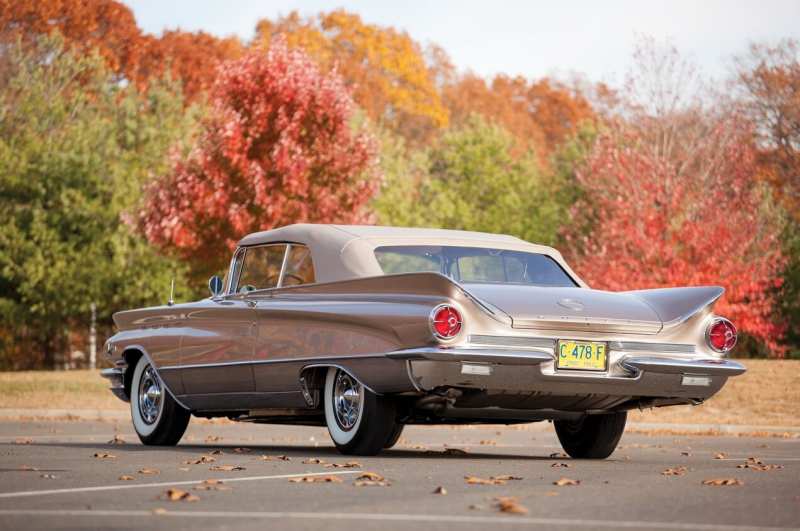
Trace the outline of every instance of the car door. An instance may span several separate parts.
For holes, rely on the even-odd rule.
[[[286,247],[285,243],[249,247],[238,250],[234,258],[229,275],[226,295],[205,300],[186,315],[186,327],[181,347],[181,362],[184,387],[197,407],[218,409],[248,407],[253,401],[256,391],[252,365],[257,334],[255,307],[255,296],[277,285]]]
[[[313,304],[306,300],[292,300],[290,296],[280,296],[281,290],[277,290],[273,297],[259,299],[256,309],[257,341],[255,351],[254,375],[257,391],[263,393],[274,393],[284,406],[295,405],[301,408],[305,403],[301,396],[298,376],[299,366],[283,361],[306,357],[312,352],[317,352],[309,342],[309,336],[315,335],[315,327],[309,327],[303,314],[313,309]],[[315,272],[311,254],[308,246],[292,243],[288,245],[277,288],[315,283]]]

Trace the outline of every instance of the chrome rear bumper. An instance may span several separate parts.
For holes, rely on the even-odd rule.
[[[544,350],[477,349],[471,348],[441,348],[432,347],[397,351],[389,354],[389,358],[405,360],[409,363],[409,375],[417,388],[423,392],[445,386],[503,391],[513,393],[548,393],[552,395],[597,395],[626,397],[681,398],[704,400],[719,391],[729,377],[744,373],[747,369],[736,361],[717,358],[693,358],[685,356],[668,355],[624,354],[612,360],[608,371],[594,372],[556,369],[553,354]]]

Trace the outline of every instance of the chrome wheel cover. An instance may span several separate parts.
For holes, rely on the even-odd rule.
[[[139,410],[142,419],[146,424],[151,425],[157,421],[160,413],[163,392],[161,382],[151,365],[148,365],[143,372],[140,381],[138,391],[138,400]]]
[[[347,431],[351,430],[356,424],[361,413],[361,401],[363,390],[362,386],[346,372],[340,370],[337,374],[332,391],[333,407],[335,418],[337,423],[342,430]]]

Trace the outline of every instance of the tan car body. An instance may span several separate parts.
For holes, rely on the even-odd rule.
[[[591,290],[572,270],[556,250],[507,236],[447,230],[325,225],[294,225],[245,237],[237,250],[272,244],[306,245],[313,259],[316,283],[236,294],[236,270],[229,271],[223,295],[201,301],[119,312],[113,317],[119,330],[106,344],[106,353],[115,367],[103,372],[112,382],[112,389],[122,400],[130,397],[130,368],[141,355],[149,359],[172,396],[197,416],[223,416],[250,421],[324,424],[320,396],[326,368],[339,366],[376,394],[395,396],[407,404],[405,423],[518,422],[563,418],[641,407],[699,403],[716,393],[730,376],[741,374],[746,368],[711,350],[704,335],[713,316],[712,307],[724,291],[718,287],[673,288],[620,293]],[[439,273],[384,275],[373,250],[385,245],[449,245],[513,250],[544,254],[556,261],[579,286],[572,289],[513,285],[459,284]],[[559,338],[608,342],[608,365],[605,371],[592,373],[555,369],[555,343]],[[463,330],[450,341],[437,340],[430,329],[431,310],[442,303],[453,305],[463,314]]]

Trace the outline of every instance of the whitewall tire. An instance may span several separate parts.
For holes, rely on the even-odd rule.
[[[326,424],[331,437],[338,450],[344,454],[365,455],[374,455],[381,451],[396,432],[395,407],[393,400],[377,395],[365,387],[349,373],[331,366],[327,371],[324,394],[324,408]]]
[[[154,368],[146,357],[142,356],[135,365],[131,384],[130,397],[131,417],[134,428],[141,441],[147,445],[174,445],[178,443],[186,429],[190,418],[190,413],[179,405],[172,397],[164,385]]]

